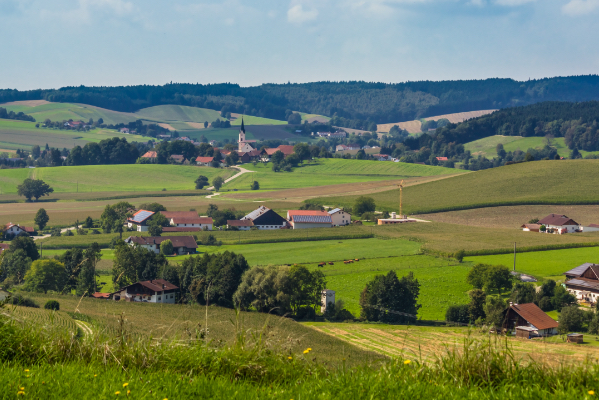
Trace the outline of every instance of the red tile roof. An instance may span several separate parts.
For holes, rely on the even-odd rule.
[[[213,161],[214,157],[197,157],[196,160],[196,162],[203,163],[209,163]]]
[[[436,157],[437,161],[446,161],[449,159],[446,157]]]
[[[16,226],[24,231],[28,233],[32,233],[36,230],[32,227],[21,226],[17,224],[8,223],[10,224],[6,224],[5,229],[9,229],[14,226]]]
[[[111,293],[107,293],[95,292],[96,293],[92,294],[92,297],[96,298],[107,299],[110,297]]]
[[[10,244],[8,243],[0,243],[0,254],[3,251],[8,250],[10,246]]]
[[[279,145],[277,149],[281,151],[286,156],[290,155],[290,154],[294,153],[293,147],[295,146],[291,145]]]
[[[211,224],[213,223],[213,219],[209,217],[199,217],[197,216],[192,218],[188,217],[173,217],[172,220],[174,224]]]
[[[543,330],[543,329],[556,328],[558,327],[558,323],[550,317],[537,306],[533,303],[526,303],[528,304],[512,305],[510,308],[513,310],[529,323],[533,325],[537,328]]]
[[[157,156],[157,152],[155,151],[149,151],[142,155],[142,158],[156,158]]]
[[[167,219],[178,218],[194,218],[198,217],[198,216],[197,212],[193,211],[161,211],[159,212],[167,218]]]
[[[202,230],[202,228],[198,227],[163,227],[162,230],[163,233],[178,232],[198,232]]]

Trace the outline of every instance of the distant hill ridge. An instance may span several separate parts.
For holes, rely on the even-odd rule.
[[[556,77],[522,82],[511,79],[499,79],[448,81],[425,81],[390,84],[386,83],[350,82],[318,82],[298,84],[265,84],[254,87],[244,87],[230,83],[205,85],[177,83],[160,86],[147,85],[112,87],[68,87],[57,89],[41,89],[28,91],[0,90],[0,103],[24,100],[46,100],[52,102],[83,103],[116,111],[131,112],[158,105],[170,104],[190,106],[284,120],[286,110],[298,110],[305,113],[343,118],[344,126],[359,129],[367,121],[382,124],[415,120],[431,116],[492,109],[498,109],[547,101],[577,101],[599,100],[599,75]]]

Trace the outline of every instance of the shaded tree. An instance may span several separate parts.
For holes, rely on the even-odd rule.
[[[34,261],[25,276],[25,289],[29,291],[48,293],[48,291],[55,291],[59,292],[63,289],[66,279],[66,275],[64,265],[57,260],[49,259],[39,260]]]
[[[26,178],[21,185],[17,185],[17,192],[19,196],[24,196],[29,202],[33,197],[37,201],[40,197],[48,195],[54,191],[51,187],[42,180],[35,180],[30,178]]]
[[[40,230],[43,230],[47,224],[49,220],[49,217],[45,209],[41,208],[37,211],[37,212],[34,219],[35,224],[37,224]]]

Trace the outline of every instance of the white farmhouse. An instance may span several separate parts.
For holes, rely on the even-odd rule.
[[[156,280],[141,281],[125,287],[112,294],[114,301],[120,301],[118,300],[133,302],[168,303],[173,304],[176,302],[176,298],[175,294],[179,288],[166,280],[160,279],[154,279]]]
[[[555,214],[551,214],[546,217],[542,219],[537,223],[540,225],[545,225],[547,233],[556,233],[560,234],[567,233],[581,232],[581,226],[576,222],[570,218],[564,215]]]
[[[331,217],[333,226],[340,226],[349,225],[351,222],[351,215],[347,212],[341,209],[337,208],[334,209],[327,212]]]
[[[144,232],[148,231],[148,224],[150,219],[155,213],[151,211],[143,210],[138,210],[131,218],[127,219],[127,224],[128,228],[136,227],[137,232]]]

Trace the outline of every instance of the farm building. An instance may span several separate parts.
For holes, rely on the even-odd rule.
[[[335,208],[335,209],[328,211],[328,213],[331,217],[332,221],[333,226],[340,226],[349,225],[351,222],[351,215],[343,209]]]
[[[391,215],[391,218],[383,219],[378,219],[377,225],[381,225],[396,224],[417,222],[415,221],[417,220],[409,219],[404,215],[397,219],[397,215],[394,211]]]
[[[136,227],[136,231],[143,232],[148,231],[148,224],[150,219],[155,213],[151,211],[143,210],[139,210],[130,218],[127,219],[127,224],[128,228]]]
[[[567,290],[576,297],[577,301],[589,303],[596,303],[599,296],[599,265],[591,263],[586,263],[564,273],[566,280],[564,284]]]
[[[21,234],[25,234],[29,236],[33,235],[35,231],[36,230],[32,227],[21,226],[18,224],[14,224],[11,222],[5,226],[5,236],[8,237],[13,237],[17,236]]]
[[[171,155],[170,158],[177,163],[181,164],[185,162],[185,157],[182,155]]]
[[[503,328],[513,332],[520,337],[542,337],[557,334],[558,323],[550,317],[537,306],[533,303],[515,304],[510,306],[507,311],[504,319]]]
[[[169,303],[174,304],[176,300],[175,294],[179,288],[166,280],[160,279],[154,279],[156,280],[143,281],[137,282],[131,285],[122,288],[118,291],[111,294],[115,301],[145,302],[156,303]]]
[[[264,206],[260,206],[260,207],[245,216],[240,220],[248,220],[252,221],[253,225],[261,230],[280,229],[287,227],[287,221],[282,217],[272,210]]]
[[[255,161],[259,161],[260,157],[260,150],[251,150],[253,151],[245,152],[238,152],[239,160],[243,163],[247,163]]]
[[[198,246],[195,240],[192,236],[172,236],[150,237],[145,237],[131,236],[124,241],[131,246],[137,245],[155,252],[156,254],[160,253],[160,244],[166,240],[171,240],[175,254],[183,255],[188,254],[195,253]]]
[[[521,227],[523,231],[538,232],[540,232],[540,224],[523,224]]]
[[[8,250],[10,248],[10,244],[8,243],[0,243],[0,254],[4,251]]]
[[[239,230],[250,230],[253,225],[254,227],[253,221],[248,219],[249,220],[228,220],[227,223],[227,228],[230,228],[234,227],[238,229]]]
[[[213,219],[209,217],[200,217],[196,215],[193,217],[173,217],[169,219],[170,223],[172,227],[183,228],[197,228],[200,230],[213,230]]]
[[[599,224],[590,224],[587,226],[583,226],[582,229],[583,232],[594,232],[599,231]]]
[[[157,152],[155,151],[149,151],[140,157],[150,160],[152,162],[156,162],[157,158]]]
[[[576,222],[570,218],[564,215],[555,214],[551,214],[546,217],[542,219],[537,223],[540,225],[545,225],[547,233],[554,233],[561,234],[568,233],[581,232],[580,225]]]
[[[210,166],[214,159],[213,157],[197,157],[195,161],[196,161],[197,165],[206,166]]]
[[[320,228],[329,228],[333,226],[332,216],[327,212],[323,211],[305,210],[289,210],[287,214],[287,218],[290,224],[293,229]]]

